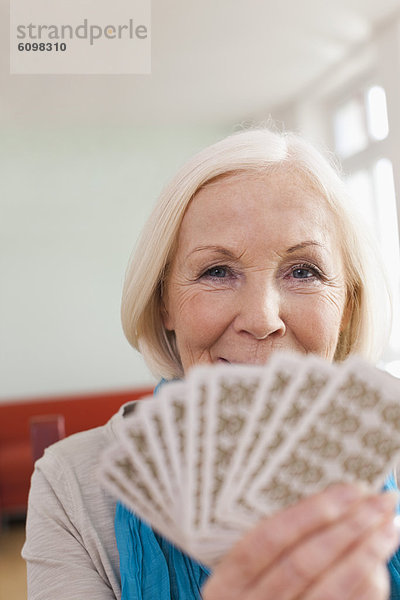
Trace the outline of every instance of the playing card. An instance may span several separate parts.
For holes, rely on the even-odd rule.
[[[185,457],[185,467],[183,480],[185,507],[183,523],[188,537],[193,536],[202,530],[203,522],[202,518],[204,489],[208,489],[206,450],[207,439],[206,434],[208,416],[207,411],[207,401],[209,381],[209,368],[201,367],[190,372],[187,380],[188,396],[186,404],[187,428],[187,441]]]
[[[259,391],[252,418],[241,442],[236,461],[236,471],[230,476],[234,483],[225,489],[225,495],[218,508],[218,515],[231,523],[243,526],[249,526],[265,513],[249,502],[247,491],[253,480],[268,465],[273,462],[274,456],[284,444],[292,429],[296,427],[303,414],[307,412],[310,404],[319,392],[326,379],[326,374],[314,374],[312,365],[314,362],[312,357],[305,358],[291,354],[275,354],[267,365],[263,384]],[[323,363],[327,373],[331,368],[329,364]]]
[[[400,456],[400,388],[398,380],[353,356],[340,367],[336,367],[336,372],[290,437],[284,450],[276,461],[255,478],[248,492],[249,501],[260,510],[275,511],[338,481],[362,481],[374,489],[379,490],[392,466]]]
[[[187,391],[185,382],[171,382],[164,384],[162,394],[158,394],[152,402],[141,403],[143,411],[138,413],[146,422],[150,455],[153,457],[153,466],[163,489],[164,501],[173,507],[175,518],[180,519],[184,509],[182,505],[183,457],[185,451],[187,432],[186,418],[187,402]]]
[[[181,547],[186,544],[181,538],[174,522],[163,505],[155,500],[154,495],[144,481],[139,470],[137,470],[136,465],[120,442],[116,442],[103,454],[99,474],[102,484],[119,500],[160,533]]]
[[[239,440],[241,439],[252,411],[263,376],[266,367],[235,365],[230,368],[218,367],[213,371],[207,402],[207,434],[206,443],[207,475],[206,484],[203,489],[203,518],[202,527],[204,531],[216,530],[218,523],[216,512],[218,498],[223,486],[232,462],[237,454]]]
[[[277,510],[336,481],[362,481],[376,490],[380,489],[388,472],[400,456],[400,382],[358,358],[352,358],[341,364],[331,364],[318,357],[275,353],[265,366],[228,365],[206,366],[192,369],[184,381],[165,384],[155,399],[139,403],[138,409],[124,421],[115,446],[105,452],[100,471],[104,486],[165,537],[204,564],[214,566],[239,538],[261,517]]]
[[[173,381],[164,384],[157,398],[157,410],[153,411],[151,417],[155,424],[159,445],[159,451],[164,462],[162,476],[165,482],[174,510],[177,520],[181,519],[185,506],[183,495],[183,485],[185,464],[184,455],[186,451],[187,429],[187,399],[188,395],[186,383]]]
[[[132,415],[125,418],[119,430],[120,439],[137,472],[149,491],[153,499],[163,508],[166,504],[169,497],[172,503],[173,501],[170,497],[169,489],[165,481],[165,463],[162,456],[162,450],[160,442],[160,437],[157,435],[154,415],[158,413],[158,401],[151,397],[148,399],[144,399],[139,402],[138,408]]]

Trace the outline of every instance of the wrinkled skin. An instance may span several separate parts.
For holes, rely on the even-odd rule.
[[[166,328],[174,332],[185,373],[194,365],[220,362],[262,364],[278,349],[314,354],[333,360],[340,331],[347,325],[350,310],[346,295],[346,279],[336,220],[320,195],[297,173],[279,170],[269,175],[237,174],[219,178],[199,191],[191,202],[181,225],[177,248],[168,272],[164,297],[163,320]],[[388,597],[389,582],[385,563],[399,543],[393,523],[395,500],[392,494],[370,495],[356,486],[338,485],[308,498],[289,508],[265,519],[246,535],[218,565],[203,590],[203,600],[382,600]]]
[[[271,353],[278,349],[317,354],[329,360],[333,358],[339,334],[347,319],[345,278],[335,221],[321,196],[305,184],[299,175],[279,173],[267,175],[242,174],[222,178],[200,190],[191,202],[181,225],[176,253],[171,264],[164,297],[164,322],[167,329],[174,331],[185,373],[192,365],[221,361],[262,364],[266,362]]]

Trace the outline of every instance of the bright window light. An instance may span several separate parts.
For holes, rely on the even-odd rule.
[[[366,98],[367,119],[368,125],[368,132],[372,139],[377,140],[382,140],[387,137],[389,130],[388,118],[387,114],[386,95],[384,89],[379,86],[373,86],[367,91]]]
[[[385,351],[385,362],[391,362],[389,370],[400,377],[400,362],[398,358],[400,351],[400,268],[399,219],[394,184],[392,161],[382,157],[385,143],[379,143],[389,135],[389,128],[385,90],[380,85],[372,85],[368,87],[363,85],[353,89],[353,95],[332,112],[332,126],[336,151],[343,163],[343,167],[349,174],[347,178],[348,187],[355,207],[376,239],[381,254],[391,290],[392,308],[392,331],[388,347]]]
[[[347,186],[355,208],[363,217],[369,227],[371,232],[378,240],[378,234],[376,225],[377,221],[376,212],[374,203],[372,178],[367,170],[360,170],[351,174],[347,179]]]
[[[400,305],[400,264],[399,241],[397,214],[395,193],[392,164],[390,160],[383,158],[377,161],[374,166],[373,171],[374,186],[379,218],[378,223],[380,246],[388,277],[389,283],[391,287],[393,307],[393,324],[390,345],[393,350],[400,350],[400,312],[398,308]]]
[[[385,370],[387,371],[394,376],[400,378],[400,360],[396,360],[391,362],[386,365],[385,366]]]
[[[334,131],[336,151],[342,158],[346,158],[366,148],[368,142],[364,114],[364,108],[362,102],[357,98],[353,98],[336,111],[334,118]]]
[[[396,202],[392,164],[390,160],[386,158],[381,158],[374,165],[373,172],[376,200],[378,207],[380,236],[380,240],[382,247],[391,252],[395,249],[393,260],[396,260],[395,267],[400,272],[400,262],[398,249],[399,245]]]

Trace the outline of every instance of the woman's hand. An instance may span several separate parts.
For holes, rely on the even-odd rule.
[[[357,486],[339,484],[304,500],[262,521],[234,546],[231,552],[218,564],[203,590],[204,600],[308,600],[383,600],[389,596],[389,584],[386,562],[395,550],[399,542],[393,522],[397,495],[390,493],[368,496]]]

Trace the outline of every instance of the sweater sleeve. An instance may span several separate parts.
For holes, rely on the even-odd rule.
[[[102,566],[101,556],[90,551],[87,542],[87,532],[82,530],[82,522],[85,522],[84,506],[81,502],[77,502],[68,471],[68,465],[64,465],[60,459],[47,451],[44,457],[37,462],[32,478],[27,518],[26,541],[21,554],[27,563],[28,591],[28,600],[72,600],[88,598],[92,600],[115,600],[117,596],[111,585]]]

